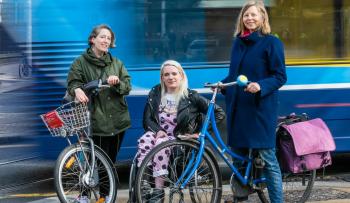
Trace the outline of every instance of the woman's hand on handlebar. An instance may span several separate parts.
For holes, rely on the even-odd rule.
[[[119,84],[120,80],[118,76],[112,75],[108,77],[107,82],[109,85],[114,85]]]
[[[248,92],[253,93],[253,94],[259,92],[261,89],[260,85],[258,83],[254,82],[250,82],[244,90]]]
[[[210,90],[214,92],[216,88],[217,88],[217,92],[221,92],[221,89],[225,89],[225,86],[221,85],[224,83],[221,82],[219,82],[217,83],[219,88],[218,88],[214,86],[209,88],[212,89]]]
[[[81,88],[77,88],[74,90],[75,94],[75,99],[80,102],[85,103],[87,103],[89,100],[85,93],[84,92]]]

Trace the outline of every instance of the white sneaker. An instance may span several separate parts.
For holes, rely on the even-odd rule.
[[[78,203],[89,203],[89,200],[87,196],[80,196],[82,197],[78,197],[77,200]]]
[[[105,199],[105,203],[110,203],[111,200],[109,196],[106,196]]]

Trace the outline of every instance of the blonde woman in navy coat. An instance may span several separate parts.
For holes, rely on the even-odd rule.
[[[232,49],[230,67],[228,76],[221,82],[229,82],[233,81],[241,74],[246,75],[251,82],[246,88],[234,87],[226,88],[223,92],[226,97],[229,145],[235,150],[240,150],[250,148],[257,149],[265,162],[264,174],[267,179],[267,184],[270,200],[274,203],[283,203],[283,198],[282,181],[280,169],[275,154],[275,130],[277,123],[278,90],[287,80],[286,75],[283,44],[279,39],[270,34],[271,31],[267,12],[262,2],[258,1],[250,1],[244,5],[239,15],[237,22],[235,36]]]

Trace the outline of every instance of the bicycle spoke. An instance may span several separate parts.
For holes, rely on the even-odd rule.
[[[116,191],[116,175],[108,159],[104,157],[104,154],[97,150],[95,153],[95,165],[94,170],[89,169],[89,162],[91,162],[91,153],[90,148],[82,147],[85,152],[86,162],[79,159],[81,147],[75,148],[71,147],[67,149],[67,153],[59,156],[61,160],[57,166],[59,167],[54,170],[56,175],[55,182],[57,190],[60,200],[65,202],[74,201],[83,196],[93,200],[95,202],[101,197],[109,196],[115,199]]]
[[[144,161],[141,165],[136,183],[137,187],[136,191],[140,194],[138,197],[141,202],[146,202],[149,197],[155,198],[156,195],[151,195],[156,191],[160,189],[165,192],[161,194],[164,202],[192,202],[197,203],[201,202],[206,203],[214,201],[215,203],[220,196],[221,198],[221,189],[216,189],[221,187],[220,181],[216,169],[212,164],[213,164],[206,154],[204,156],[195,172],[183,189],[179,187],[185,179],[183,174],[191,163],[193,167],[194,162],[191,160],[199,149],[190,144],[178,144],[174,141],[176,144],[171,146],[171,151],[169,164],[167,169],[168,174],[154,178],[152,172],[147,172],[153,170],[153,165],[154,156],[160,151],[165,149],[170,146],[170,141],[168,147],[166,143],[162,144],[153,150],[146,157]],[[161,182],[165,182],[162,188],[155,188],[155,181],[156,179]],[[149,193],[145,193],[144,191],[149,191]],[[216,176],[216,179],[211,178]]]

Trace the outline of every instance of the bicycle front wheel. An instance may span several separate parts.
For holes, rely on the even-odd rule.
[[[71,145],[63,150],[58,158],[55,169],[55,185],[57,194],[61,202],[64,203],[76,202],[80,199],[87,199],[97,201],[101,198],[107,199],[106,203],[110,203],[115,202],[117,194],[117,175],[112,163],[105,153],[99,148],[95,146],[95,166],[93,171],[91,165],[92,149],[87,145]]]
[[[199,202],[203,203],[207,202],[214,203],[220,202],[222,190],[221,176],[216,162],[212,154],[205,150],[204,154],[198,167],[193,176],[189,181],[185,188],[180,188],[180,184],[185,180],[181,177],[188,165],[191,164],[191,159],[195,158],[199,150],[198,143],[187,141],[173,140],[162,143],[149,152],[143,161],[138,171],[136,179],[136,190],[137,202],[146,202],[150,201],[155,202],[168,202],[172,203],[193,202]],[[166,164],[161,166],[164,170],[159,171],[157,167],[158,161],[164,158],[168,159]]]

